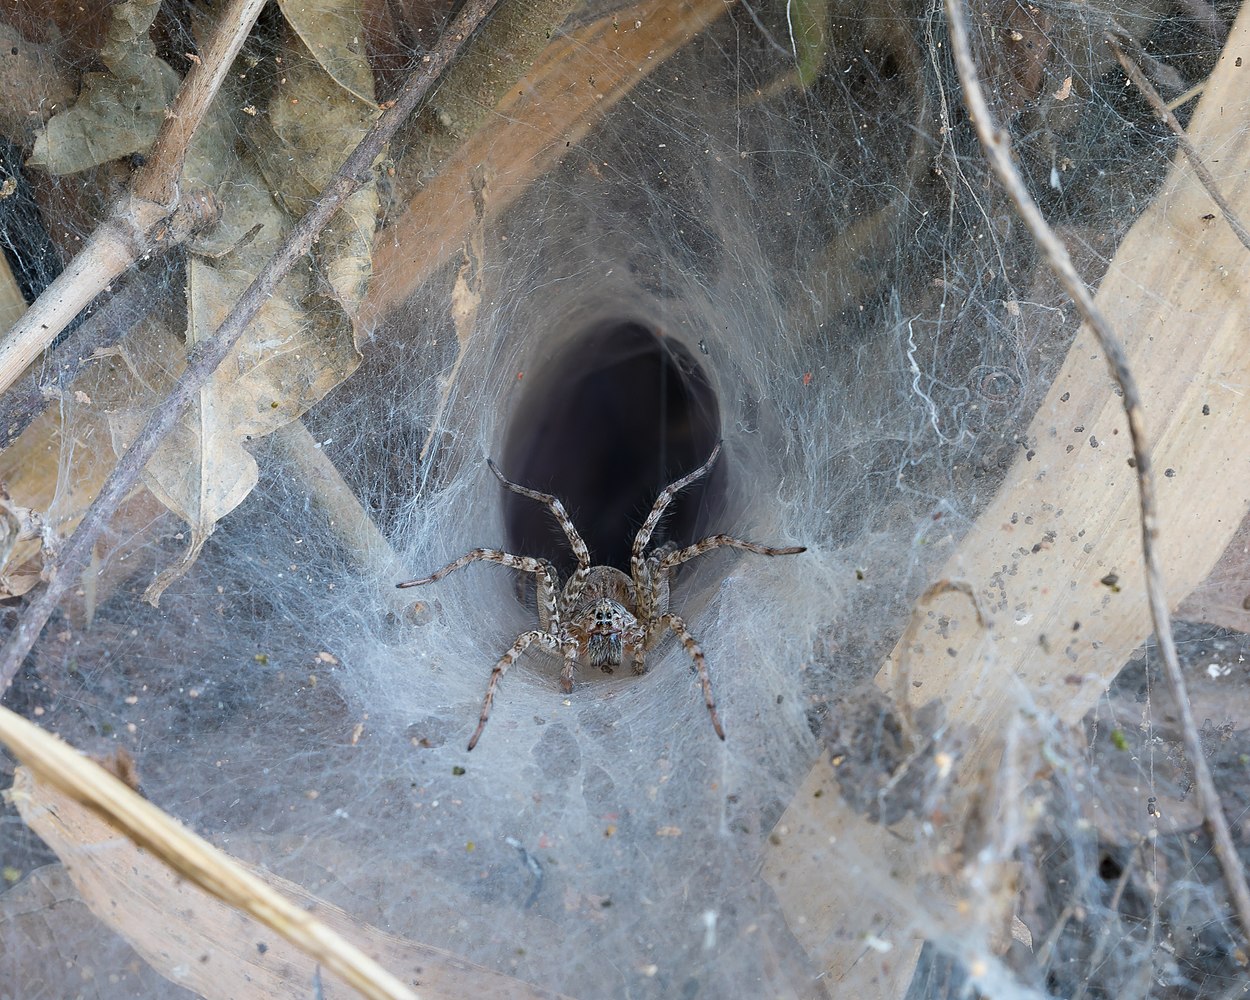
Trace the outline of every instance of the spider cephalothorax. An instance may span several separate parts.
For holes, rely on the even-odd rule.
[[[710,678],[702,651],[680,617],[668,611],[669,573],[676,566],[718,547],[730,547],[770,556],[802,553],[804,546],[769,547],[723,535],[713,535],[682,549],[668,544],[646,554],[652,535],[674,495],[709,471],[721,451],[719,442],[702,466],[662,490],[632,544],[630,576],[613,567],[591,565],[588,549],[559,499],[510,482],[489,459],[488,467],[508,490],[546,504],[564,530],[578,564],[561,591],[554,566],[546,559],[518,556],[496,549],[477,548],[427,577],[398,584],[400,588],[429,584],[474,561],[490,561],[536,575],[539,628],[520,634],[491,673],[478,725],[467,746],[473,750],[489,717],[498,684],[507,669],[535,641],[564,658],[561,684],[566,693],[572,690],[574,669],[580,661],[609,672],[631,657],[635,674],[646,672],[645,656],[667,630],[672,630],[686,650],[699,677],[709,715],[718,737],[725,738],[712,693]]]

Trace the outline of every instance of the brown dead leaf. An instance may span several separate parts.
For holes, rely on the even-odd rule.
[[[424,461],[436,436],[440,432],[443,414],[457,383],[460,370],[471,342],[482,294],[481,270],[484,252],[484,222],[487,203],[487,184],[484,177],[479,177],[474,185],[475,191],[476,220],[466,245],[464,256],[451,292],[451,313],[458,341],[457,356],[443,382],[435,412],[419,457]]]
[[[59,175],[75,173],[149,148],[162,122],[167,107],[178,85],[178,75],[158,57],[147,33],[160,7],[160,0],[129,0],[115,6],[104,44],[98,55],[110,72],[86,74],[81,95],[71,108],[53,116],[38,134],[28,164]]]
[[[0,486],[0,598],[19,596],[27,592],[39,582],[43,568],[42,547],[44,521],[38,512],[15,503]]]
[[[244,500],[257,481],[258,469],[244,442],[267,435],[298,417],[353,371],[361,359],[350,319],[368,284],[377,201],[375,186],[369,183],[356,193],[323,234],[317,248],[321,273],[295,272],[282,283],[145,471],[144,484],[190,527],[190,543],[182,560],[159,575],[144,596],[155,605],[165,589],[191,566],[218,521]],[[118,399],[108,418],[118,453],[133,440],[154,404],[167,393],[182,366],[168,361],[215,331],[279,245],[296,217],[303,214],[359,139],[375,112],[333,82],[294,38],[295,52],[284,57],[284,83],[275,85],[267,116],[241,125],[249,141],[240,149],[234,140],[240,125],[221,107],[236,107],[242,101],[224,101],[207,117],[189,153],[182,183],[215,193],[222,207],[222,219],[212,231],[189,242],[185,350],[169,329],[150,326],[131,334],[122,346],[122,356],[134,380],[132,398]]]
[[[339,86],[359,100],[374,104],[373,76],[365,54],[366,35],[357,0],[279,0],[279,5],[286,20],[328,76]]]
[[[1072,76],[1068,75],[1064,79],[1060,87],[1052,96],[1058,101],[1064,101],[1071,95],[1072,85]]]
[[[268,125],[262,142],[253,142],[259,166],[282,205],[294,216],[302,215],[333,176],[377,115],[368,66],[360,56],[360,68],[367,84],[366,97],[360,99],[337,85],[299,40],[292,40],[283,57],[285,83],[277,89],[269,106]],[[354,317],[371,278],[373,237],[379,209],[375,183],[371,180],[354,193],[324,230],[314,250],[334,296],[349,316]]]
[[[218,521],[244,500],[257,481],[258,469],[244,442],[266,435],[298,417],[353,370],[360,358],[348,324],[307,306],[307,280],[296,275],[282,284],[261,310],[238,345],[194,401],[190,409],[144,470],[144,483],[164,505],[189,524],[192,539],[183,561],[158,576],[144,597],[155,604],[166,587],[189,568]],[[126,406],[109,414],[115,449],[120,456],[135,438],[155,401],[166,394],[183,365],[170,366],[169,358],[182,356],[185,350],[168,331],[155,327],[122,342],[122,355],[134,378],[134,394]],[[211,261],[194,258],[188,263],[188,344],[212,335],[261,266],[257,259]]]
[[[1013,914],[1011,921],[1011,935],[1012,939],[1022,944],[1031,951],[1033,951],[1033,939],[1032,934],[1029,928],[1019,916]]]

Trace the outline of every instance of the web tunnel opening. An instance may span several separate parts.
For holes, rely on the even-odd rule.
[[[633,318],[602,321],[575,337],[536,372],[526,372],[526,389],[512,416],[500,467],[512,481],[559,496],[589,547],[593,563],[616,566],[628,573],[631,542],[662,488],[703,463],[720,437],[720,406],[707,374],[686,347],[650,326]],[[676,495],[652,543],[692,541],[711,519],[723,512],[729,475],[724,454],[710,474]],[[549,557],[564,574],[575,564],[562,533],[542,504],[504,491],[503,506],[507,541],[512,550]]]

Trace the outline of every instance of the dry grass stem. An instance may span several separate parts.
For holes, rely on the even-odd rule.
[[[1224,218],[1243,246],[1250,251],[1250,234],[1236,212],[1225,198],[1212,174],[1180,123],[1137,64],[1123,50],[1116,35],[1108,31],[1104,37],[1112,49],[1126,74],[1160,118],[1177,136],[1178,144],[1193,168],[1196,175],[1222,213]]]
[[[386,143],[422,100],[499,0],[470,0],[422,61],[421,68],[408,80],[393,106],[375,122],[301,220],[291,229],[279,250],[251,284],[213,335],[198,342],[187,357],[187,366],[171,393],[155,408],[134,443],[111,473],[77,528],[64,545],[49,578],[23,612],[16,627],[0,651],[0,692],[8,687],[60,599],[88,561],[94,542],[139,478],[142,471],[162,441],[171,433],[193,396],[202,389],[289,270],[308,253],[315,239],[338,209],[358,187]]]
[[[157,857],[176,872],[219,899],[257,919],[349,983],[364,996],[381,1000],[416,1000],[416,994],[345,939],[296,906],[203,839],[189,831],[92,760],[10,710],[0,707],[0,738],[21,762],[41,779],[100,814],[135,843]]]
[[[1120,340],[1077,273],[1066,248],[1042,216],[1012,160],[1007,134],[995,126],[973,62],[962,0],[944,0],[955,61],[966,104],[991,167],[1081,315],[1099,341],[1113,379],[1121,390],[1136,471],[1141,517],[1141,545],[1150,610],[1168,684],[1180,714],[1186,752],[1215,849],[1244,934],[1250,934],[1250,890],[1201,743],[1178,660],[1156,547],[1158,511],[1140,394]]]

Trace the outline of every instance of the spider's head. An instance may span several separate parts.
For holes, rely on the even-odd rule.
[[[622,660],[623,648],[622,631],[625,625],[626,610],[622,605],[607,598],[599,598],[591,610],[587,631],[587,651],[590,665],[605,668],[619,666]]]

